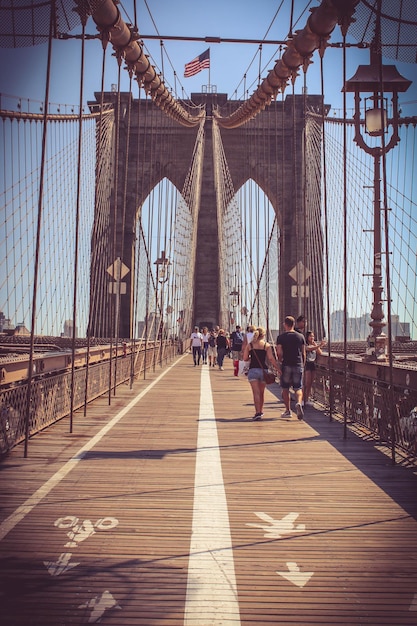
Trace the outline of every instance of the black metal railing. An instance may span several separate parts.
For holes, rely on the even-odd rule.
[[[370,363],[358,358],[351,357],[346,360],[340,355],[323,355],[318,358],[313,393],[314,399],[328,411],[330,416],[361,427],[392,449],[395,459],[395,449],[399,449],[414,459],[417,455],[417,370],[416,366],[394,365],[391,370],[387,363],[374,362]]]
[[[109,386],[115,389],[120,385],[146,375],[146,372],[153,371],[171,361],[178,355],[178,344],[169,340],[153,344],[130,346],[128,351],[113,358],[110,375],[109,359],[84,367],[77,368],[74,372],[74,381],[72,385],[70,367],[66,372],[50,373],[34,377],[31,382],[29,412],[27,408],[27,384],[23,382],[16,385],[4,386],[0,390],[0,456],[24,440],[27,432],[31,436],[70,414],[72,397],[72,408],[76,410],[109,391]],[[29,416],[29,429],[26,429],[27,416]]]

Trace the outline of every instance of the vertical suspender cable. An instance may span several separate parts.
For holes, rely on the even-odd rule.
[[[153,318],[150,330],[148,327],[148,336],[151,329],[153,337],[152,344],[152,359],[153,371],[155,371],[155,362],[157,334],[156,326],[157,314],[157,297],[158,265],[155,278],[152,272],[152,258],[158,258],[157,252],[155,255],[153,243],[154,239],[154,229],[153,208],[155,201],[155,190],[153,187],[149,194],[147,204],[147,240],[146,244],[147,252],[147,260],[148,274],[147,278],[149,291],[149,307],[153,307]],[[149,143],[150,149],[148,147],[149,157],[149,161],[151,165],[148,179],[153,180],[153,175],[152,166],[155,160],[153,134],[154,126],[152,125],[150,129],[147,129],[147,136],[150,135],[150,139]],[[147,107],[153,106],[147,98]]]
[[[98,129],[96,129],[96,140],[97,144],[96,151],[97,156],[96,165],[96,178],[97,176],[98,165],[101,161],[102,145],[103,110],[104,102],[104,81],[107,40],[103,40],[103,49],[102,62],[101,81],[100,104],[99,112]],[[87,410],[88,389],[89,377],[89,363],[90,355],[91,333],[90,327],[87,333],[86,377],[85,382],[84,411],[84,416],[86,416]],[[98,184],[96,180],[95,188],[94,209],[96,211],[100,200],[100,190],[98,190]],[[91,292],[91,284],[90,286],[90,302],[89,319],[91,320],[92,311],[94,306],[93,301],[93,295]],[[96,272],[98,268],[94,267],[93,266],[92,271]],[[96,279],[93,284],[97,285],[99,284]],[[103,319],[101,311],[100,313],[100,319]],[[91,281],[92,272],[90,271],[90,279]]]
[[[296,256],[295,260],[296,264],[297,292],[297,312],[295,316],[296,318],[301,312],[301,304],[302,304],[300,295],[301,291],[300,286],[301,278],[299,265],[298,261],[300,256],[299,247],[299,228],[300,230],[299,221],[299,198],[298,191],[297,168],[297,156],[296,133],[296,114],[295,91],[295,78],[293,78],[292,85],[292,134],[293,166],[292,164],[293,174],[294,204],[295,204],[294,217],[295,226]]]
[[[283,235],[285,234],[284,199],[284,185],[286,185],[284,161],[286,152],[285,139],[285,126],[284,103],[284,95],[282,92],[281,97],[281,173],[280,171],[281,179],[281,184],[279,185],[280,193],[280,234],[279,238],[280,246],[280,252],[279,257],[282,262],[285,257],[286,253],[286,239]],[[278,329],[281,330],[281,320],[290,312],[281,311],[281,307],[284,302],[284,280],[280,276],[279,283],[279,303],[280,305]],[[283,266],[283,262],[280,263],[280,272],[282,272]]]
[[[265,250],[267,254],[265,273],[266,305],[266,329],[267,333],[265,337],[269,338],[270,324],[270,268],[271,256],[269,243],[270,227],[270,219],[268,205],[265,194],[263,194],[264,220],[264,232]],[[264,144],[264,157],[267,164],[267,171],[270,172],[270,153],[266,149],[266,141]],[[270,112],[267,116],[268,124],[268,136],[270,136]]]
[[[381,137],[382,167],[383,195],[384,227],[385,235],[385,249],[386,293],[388,330],[388,349],[389,371],[389,400],[390,404],[389,408],[391,416],[391,455],[392,463],[395,464],[396,429],[396,423],[398,415],[398,409],[395,402],[393,384],[393,365],[392,342],[392,322],[391,299],[391,290],[389,238],[389,221],[388,217],[389,213],[387,197],[387,174],[385,140],[385,136],[382,132]],[[382,54],[378,54],[379,68],[378,66],[381,97],[383,99],[383,73]],[[379,0],[377,9],[378,13],[378,20],[380,20],[381,8],[381,0]],[[383,107],[381,105],[381,122],[383,122],[382,115],[382,111]],[[378,24],[378,32],[380,28],[380,24]],[[382,45],[379,40],[378,45]]]
[[[343,179],[343,213],[344,225],[343,258],[343,274],[344,296],[344,337],[343,341],[344,347],[344,433],[344,438],[347,438],[347,294],[347,205],[347,117],[347,113],[346,90],[343,90]],[[343,59],[343,84],[346,85],[346,34],[343,30],[343,45],[342,49]]]
[[[117,98],[116,117],[115,144],[114,155],[115,153],[114,172],[113,209],[113,236],[111,244],[112,257],[112,263],[116,262],[117,224],[118,194],[118,164],[119,150],[120,128],[120,109],[121,101],[120,94],[121,72],[121,55],[117,53],[118,69],[118,83]],[[116,309],[119,285],[113,283],[114,291],[113,296],[110,301],[110,350],[109,367],[108,404],[111,404],[112,379],[113,365],[113,334],[115,339],[117,353],[117,338],[119,333],[116,324],[117,316]],[[120,283],[120,276],[116,274],[116,282]],[[116,385],[116,379],[113,384]],[[115,277],[113,272],[113,278]]]
[[[136,117],[137,130],[136,153],[134,156],[136,165],[135,172],[135,219],[132,228],[134,228],[134,241],[132,253],[132,258],[131,277],[133,293],[132,328],[132,341],[130,371],[130,387],[132,389],[135,375],[136,353],[136,339],[138,327],[137,311],[138,307],[139,297],[141,250],[141,237],[138,235],[137,218],[141,216],[138,214],[139,194],[138,181],[139,183],[139,161],[138,156],[140,153],[139,145],[140,133],[140,83],[138,83],[137,118]],[[134,25],[133,29],[136,34],[138,32],[137,17],[137,2],[134,0]],[[139,346],[138,350],[141,350],[142,341],[139,341]],[[146,358],[146,345],[145,348],[145,356],[144,361]]]
[[[31,398],[34,348],[34,342],[36,318],[37,292],[39,268],[40,244],[40,240],[42,221],[44,180],[46,161],[46,146],[49,96],[52,52],[52,45],[55,17],[55,3],[51,2],[49,33],[48,41],[47,64],[45,94],[41,159],[39,186],[37,224],[35,252],[32,304],[31,329],[28,371],[26,406],[24,456],[26,458],[28,454],[28,442],[30,431]]]
[[[277,276],[275,284],[279,293],[276,294],[276,299],[273,303],[273,306],[276,306],[276,311],[275,313],[277,321],[277,326],[278,336],[280,327],[279,323],[280,317],[279,299],[280,267],[280,248],[279,250],[280,242],[279,236],[280,232],[279,229],[278,210],[280,210],[280,203],[278,200],[278,206],[274,207],[275,209],[274,219],[275,225],[275,233],[277,250],[276,259],[277,266],[274,272],[274,277]],[[278,160],[278,136],[277,132],[278,128],[278,118],[276,102],[275,101],[274,112],[274,119],[273,126],[275,130],[274,136],[275,140],[275,144],[273,153],[275,154],[275,180],[279,179],[278,173],[279,169]],[[275,339],[271,334],[270,338],[272,343],[272,348],[276,358],[275,345]],[[282,178],[279,187],[282,188]]]
[[[148,354],[149,342],[149,326],[150,304],[150,299],[151,295],[150,290],[150,275],[151,269],[148,262],[146,265],[146,294],[145,303],[146,301],[145,310],[145,345],[144,368],[144,378],[146,378]],[[147,136],[149,131],[147,125],[149,118],[148,112],[149,104],[148,98],[146,96],[145,103],[145,110],[144,121],[146,125],[144,129],[143,140],[144,145],[143,148],[143,152],[145,149],[145,132]],[[141,191],[142,206],[139,220],[140,226],[140,241],[144,244],[144,239],[142,227],[143,219],[142,220],[143,210],[143,187]],[[143,184],[144,176],[144,161],[142,158],[142,172],[141,179]],[[149,240],[147,244],[149,251]],[[148,235],[149,233],[149,227],[148,229]]]
[[[132,81],[132,72],[130,71],[128,107],[127,118],[126,148],[125,152],[124,173],[122,216],[121,225],[120,261],[122,264],[124,257],[124,236],[126,217],[127,179],[128,181],[128,168],[130,148],[130,134],[131,112],[131,103]],[[118,349],[119,338],[123,339],[120,335],[120,319],[121,297],[121,275],[118,276],[117,293],[114,295],[117,300],[115,326],[117,330],[116,339],[116,352],[114,366],[114,383],[113,394],[116,395],[117,381]]]
[[[75,225],[74,260],[73,309],[72,344],[71,380],[70,389],[70,433],[73,433],[73,419],[75,380],[75,353],[76,333],[77,311],[78,266],[79,225],[80,207],[81,177],[82,130],[83,104],[84,70],[85,40],[85,16],[81,14],[82,23],[81,60],[80,82],[79,103],[78,136],[77,175],[76,208]]]
[[[131,277],[133,294],[132,329],[132,344],[130,370],[130,388],[133,387],[135,372],[136,350],[136,341],[138,325],[137,310],[139,300],[138,296],[139,288],[139,274],[141,250],[141,241],[137,234],[137,224],[139,196],[139,191],[138,187],[139,179],[139,167],[138,156],[140,153],[139,145],[140,133],[140,97],[137,98],[137,116],[136,120],[137,130],[136,153],[134,159],[136,164],[135,173],[135,220],[133,226],[135,234],[132,255]],[[136,10],[136,1],[135,3],[135,12]],[[139,88],[139,96],[140,96],[140,86]],[[141,346],[141,342],[138,344]],[[135,23],[136,25],[136,16]]]
[[[324,93],[324,78],[323,55],[320,55],[321,91],[322,100],[321,107],[321,114],[322,118],[321,122],[322,134],[322,163],[324,180],[323,183],[323,192],[324,196],[323,200],[324,210],[325,247],[326,281],[326,301],[327,321],[328,343],[328,361],[329,405],[329,418],[332,422],[333,400],[333,389],[331,363],[331,331],[330,322],[331,318],[330,313],[329,275],[329,236],[328,223],[327,168],[326,143],[325,120]]]
[[[384,226],[385,232],[386,276],[386,293],[388,328],[388,351],[389,373],[390,392],[389,393],[391,421],[391,455],[392,463],[395,464],[396,438],[396,423],[398,415],[398,409],[396,404],[394,395],[393,366],[392,326],[391,295],[391,286],[389,238],[389,210],[387,202],[387,185],[386,162],[386,154],[383,148],[382,164],[383,178]],[[384,137],[382,134],[382,140],[384,143]]]
[[[303,218],[302,222],[303,242],[303,252],[302,250],[304,268],[307,267],[307,209],[306,186],[307,171],[306,154],[306,143],[307,139],[306,134],[307,95],[307,88],[306,79],[307,69],[304,67],[304,78],[302,108],[303,114],[302,157],[303,161],[302,166],[302,196]],[[312,310],[315,303],[310,303],[309,311],[306,310],[306,306],[308,302],[306,296],[306,290],[305,280],[303,280],[303,286],[299,285],[298,287],[301,291],[301,298],[303,303],[302,310],[305,315],[307,315],[307,320],[312,319]],[[302,278],[305,279],[305,269],[302,272]],[[313,233],[310,230],[309,237],[312,237]],[[310,221],[311,224],[310,229],[313,226],[311,218]]]

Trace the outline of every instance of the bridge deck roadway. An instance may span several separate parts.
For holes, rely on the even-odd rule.
[[[89,406],[87,416],[76,414],[71,435],[66,419],[30,440],[28,459],[20,446],[1,462],[0,503],[0,612],[2,626],[65,626],[74,624],[223,626],[236,625],[417,625],[417,468],[392,465],[388,453],[374,443],[350,433],[345,441],[342,427],[314,408],[307,409],[305,421],[281,419],[282,404],[272,387],[266,391],[265,417],[254,423],[251,392],[247,380],[233,377],[231,360],[226,359],[225,371],[192,366],[190,354],[136,384],[134,389],[122,387],[109,405],[106,397]]]

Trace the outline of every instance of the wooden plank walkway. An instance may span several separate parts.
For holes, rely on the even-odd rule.
[[[77,412],[72,435],[65,419],[29,441],[29,458],[23,459],[23,447],[16,448],[0,464],[0,623],[4,626],[61,626],[98,623],[115,626],[332,625],[417,626],[417,468],[392,464],[388,451],[351,433],[343,440],[343,427],[315,409],[308,407],[304,421],[280,419],[283,409],[278,386],[267,389],[264,419],[253,423],[252,395],[246,379],[232,377],[232,362],[226,359],[224,372],[206,366],[194,367],[188,354],[163,371],[157,371],[146,380],[118,390],[109,407],[107,396],[90,405],[86,418]]]

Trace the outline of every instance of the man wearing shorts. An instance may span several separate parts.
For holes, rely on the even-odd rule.
[[[217,336],[214,329],[211,329],[210,332],[208,340],[208,351],[209,367],[215,367],[217,358],[217,353],[216,338]]]
[[[282,389],[282,398],[284,402],[286,410],[281,416],[285,418],[291,417],[290,400],[290,386],[294,389],[296,401],[295,408],[298,419],[302,420],[304,416],[302,403],[303,399],[303,372],[306,359],[306,344],[304,336],[299,332],[295,332],[295,319],[291,316],[287,316],[284,321],[285,332],[278,336],[277,341],[277,353],[278,359],[282,364],[282,372],[280,382]]]

